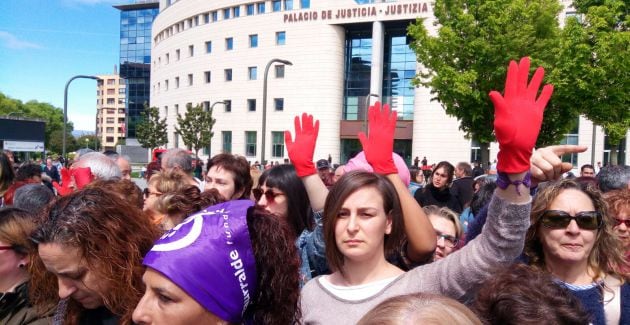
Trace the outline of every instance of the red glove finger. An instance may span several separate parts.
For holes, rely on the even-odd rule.
[[[303,177],[315,174],[317,171],[313,162],[313,157],[317,138],[319,130],[319,122],[318,120],[313,123],[313,116],[303,112],[301,123],[299,116],[294,117],[295,137],[293,141],[290,131],[285,131],[285,141],[289,157],[296,170],[296,172],[299,177]]]
[[[72,177],[71,172],[70,170],[66,168],[62,168],[60,172],[61,176],[62,184],[64,185],[59,185],[59,183],[55,182],[52,183],[53,187],[56,189],[58,194],[62,196],[68,195],[68,194],[72,193],[72,189],[70,188],[70,184],[72,181]]]
[[[77,189],[81,189],[94,180],[94,177],[91,172],[91,169],[88,167],[83,168],[79,167],[80,168],[76,168],[72,169],[72,174],[74,177],[75,183],[77,187]]]
[[[358,135],[359,139],[362,145],[367,160],[377,174],[392,174],[398,172],[393,159],[393,144],[397,115],[397,111],[391,111],[389,105],[385,104],[382,110],[380,102],[376,102],[373,106],[370,107],[368,113],[369,125],[368,129],[370,133],[366,136],[362,131]]]

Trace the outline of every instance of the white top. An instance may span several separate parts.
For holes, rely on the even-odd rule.
[[[395,280],[399,276],[396,276],[373,282],[361,285],[353,286],[341,286],[332,284],[329,280],[330,275],[325,275],[318,278],[319,283],[331,293],[339,298],[351,301],[356,301],[368,298],[373,296],[379,292],[388,285]]]

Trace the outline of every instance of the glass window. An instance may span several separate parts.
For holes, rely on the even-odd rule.
[[[249,111],[256,111],[256,99],[247,99],[248,112]]]
[[[218,21],[218,13],[217,11],[213,11],[212,13],[211,11],[212,21],[214,22]]]
[[[274,98],[274,107],[276,111],[283,111],[284,107],[284,99],[282,98]]]
[[[278,78],[284,78],[285,70],[285,66],[283,65],[275,65],[275,77]]]
[[[246,7],[246,12],[248,16],[256,14],[255,13],[255,8],[254,4],[248,4]]]
[[[210,22],[210,15],[207,13],[206,13],[203,15],[204,19],[204,23],[207,24]]]
[[[212,42],[210,41],[206,41],[205,44],[206,49],[206,53],[211,53],[212,51]]]
[[[166,53],[165,58],[165,63],[167,64],[169,63],[170,55],[169,53]]]
[[[189,45],[188,49],[189,53],[189,57],[195,56],[194,55],[194,45]]]
[[[233,38],[231,37],[227,38],[226,37],[225,42],[226,50],[233,50]]]
[[[235,17],[235,18],[240,16],[240,6],[235,6],[237,7],[233,7],[233,17]]]
[[[106,119],[106,123],[115,123],[115,118],[113,117],[107,117]]]
[[[300,5],[302,9],[306,9],[310,8],[310,0],[300,0]]]
[[[256,131],[246,131],[245,134],[245,145],[246,143],[245,154],[247,156],[256,156],[256,149],[257,135]]]
[[[227,8],[223,10],[223,16],[225,20],[230,19],[230,8]]]
[[[168,90],[169,86],[169,81],[167,80],[166,79],[164,83],[165,87],[165,90]]]
[[[284,6],[285,10],[293,10],[293,0],[284,0]]]
[[[175,88],[179,88],[179,81],[180,81],[179,77],[175,77]]]
[[[276,44],[279,45],[285,45],[286,41],[286,35],[285,31],[280,31],[282,32],[276,32]]]
[[[284,157],[284,132],[272,132],[272,157],[276,158],[280,158]]]
[[[254,35],[249,35],[249,44],[251,48],[255,48],[258,47],[258,35],[256,34],[252,34]]]
[[[225,111],[226,112],[231,112],[232,110],[231,103],[233,102],[230,100],[224,100],[225,104],[224,103]]]
[[[107,85],[115,85],[115,79],[107,79]]]
[[[188,85],[191,86],[193,85],[193,74],[188,74]]]
[[[248,67],[248,76],[249,80],[256,80],[257,78],[257,67]]]
[[[179,146],[179,137],[177,132],[173,132],[174,148],[178,148]]]
[[[279,0],[275,0],[273,1],[272,2],[272,11],[275,12],[281,11],[281,1]]]
[[[265,3],[263,2],[261,2],[257,4],[258,9],[258,13],[260,14],[265,13]]]
[[[204,74],[205,83],[210,83],[211,81],[211,71],[205,71]]]
[[[180,60],[180,51],[178,48],[175,52],[176,60]]]
[[[231,153],[232,151],[232,131],[222,131],[222,149],[224,153]]]
[[[565,136],[560,142],[560,144],[564,144],[577,145],[578,143],[579,121],[579,117],[575,119],[575,124],[572,130],[567,134]],[[570,154],[564,155],[561,158],[563,162],[568,162],[572,164],[575,169],[578,165],[578,157],[577,153]]]
[[[225,77],[225,81],[232,81],[232,69],[225,69],[224,71]]]

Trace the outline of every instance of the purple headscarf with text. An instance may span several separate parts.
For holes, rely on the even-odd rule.
[[[254,206],[251,200],[235,200],[208,207],[189,217],[162,236],[144,258],[143,264],[161,273],[187,293],[206,309],[218,317],[231,323],[241,323],[246,309],[257,293],[257,280],[256,263],[250,239],[247,223],[247,211]]]

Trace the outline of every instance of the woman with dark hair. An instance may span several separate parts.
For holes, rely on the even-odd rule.
[[[130,324],[133,308],[141,298],[143,286],[141,280],[143,271],[142,258],[149,250],[159,235],[159,230],[143,215],[141,210],[115,195],[98,188],[88,188],[70,194],[55,201],[42,216],[38,226],[31,238],[38,248],[32,262],[31,294],[32,302],[37,306],[45,306],[58,303],[55,319],[68,324]]]
[[[393,296],[422,292],[442,294],[455,299],[463,299],[465,295],[491,276],[497,267],[510,263],[520,254],[527,229],[531,200],[528,190],[529,182],[530,159],[542,122],[542,114],[552,92],[552,86],[545,86],[537,100],[536,95],[544,73],[539,67],[528,87],[529,58],[523,58],[518,65],[512,61],[508,70],[505,96],[492,91],[490,97],[495,106],[495,130],[500,146],[498,170],[500,183],[489,206],[489,216],[481,235],[462,249],[439,261],[417,267],[406,273],[386,260],[385,255],[399,243],[405,230],[400,199],[389,177],[367,172],[352,172],[344,175],[332,189],[325,201],[324,214],[324,231],[326,242],[326,255],[332,274],[317,277],[304,286],[301,300],[303,323],[329,323],[354,324],[367,312],[382,301]],[[391,114],[387,108],[372,107],[370,111],[369,138],[362,134],[360,138],[367,158],[377,171],[393,171],[392,167],[380,169],[386,164],[392,166],[393,162],[385,163],[382,159],[390,159],[394,141],[387,145],[390,155],[385,154],[385,145],[378,143],[383,136],[377,130],[383,127],[383,120],[393,133],[396,113]],[[407,212],[416,211],[416,215],[422,214],[421,207],[416,203],[407,207]],[[516,122],[524,120],[528,123],[519,123],[519,132],[512,131]]]
[[[430,179],[427,185],[423,188],[415,192],[414,197],[422,207],[430,205],[435,205],[441,207],[446,207],[454,211],[459,214],[463,209],[457,197],[450,192],[450,186],[452,183],[454,175],[454,166],[446,161],[440,161],[435,167],[431,173]]]
[[[158,240],[142,262],[148,267],[143,277],[146,289],[133,314],[133,321],[138,324],[291,324],[300,318],[299,301],[299,260],[296,249],[292,242],[293,235],[287,224],[275,216],[253,205],[250,200],[235,200],[208,207],[192,216]],[[176,265],[190,265],[195,267],[185,268],[172,267]]]
[[[42,180],[41,174],[42,174],[40,165],[35,164],[24,164],[18,168],[13,184],[8,188],[4,195],[4,201],[5,205],[12,205],[14,200],[15,192],[17,189],[25,185],[34,183],[41,184]]]
[[[621,189],[619,190],[610,191],[603,195],[609,206],[609,214],[611,215],[613,223],[613,229],[621,240],[624,248],[626,260],[630,264],[630,189]],[[624,271],[630,273],[630,266]]]
[[[525,252],[531,265],[552,275],[559,284],[567,288],[582,304],[591,316],[591,321],[595,324],[617,323],[626,324],[630,322],[630,287],[627,270],[628,263],[625,259],[623,247],[613,230],[613,221],[600,191],[586,183],[579,183],[574,180],[565,179],[555,182],[551,182],[538,192],[532,206],[531,217],[531,226],[528,231],[525,246]],[[611,308],[617,308],[617,313],[611,312]]]
[[[6,204],[4,201],[4,197],[5,193],[13,183],[15,177],[15,173],[11,162],[9,158],[4,152],[0,152],[0,207]]]
[[[53,307],[37,309],[30,304],[28,297],[29,276],[28,271],[29,265],[29,257],[34,250],[27,236],[35,229],[34,217],[25,210],[9,207],[0,209],[0,324],[10,325],[27,324],[37,325],[42,324],[49,324],[53,313]]]
[[[228,153],[222,153],[212,157],[208,161],[207,167],[208,167],[204,182],[204,190],[215,189],[223,196],[225,200],[242,199],[248,199],[253,185],[253,181],[250,172],[249,164],[244,157],[235,155]]]

